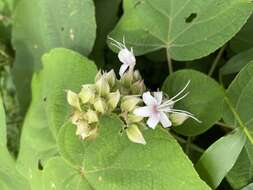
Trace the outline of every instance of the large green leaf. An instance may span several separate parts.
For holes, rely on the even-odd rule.
[[[65,117],[69,115],[69,107],[66,101],[66,95],[64,91],[66,89],[79,90],[84,83],[93,81],[96,71],[95,65],[79,54],[67,49],[59,48],[51,51],[43,57],[43,70],[37,75],[33,76],[32,87],[32,101],[28,112],[25,119],[21,140],[21,147],[17,164],[19,170],[30,182],[32,189],[36,189],[41,188],[41,172],[38,168],[44,166],[47,160],[58,153],[54,136],[57,132],[55,126],[60,127],[64,122]]]
[[[210,146],[203,154],[197,163],[195,167],[202,179],[206,181],[213,189],[216,189],[223,179],[231,169],[235,163],[246,141],[246,137],[241,129],[237,129],[228,135],[221,138]]]
[[[240,190],[252,190],[253,188],[253,183],[250,184]]]
[[[194,114],[201,122],[201,123],[196,122],[195,120],[189,119],[182,125],[174,128],[178,133],[185,135],[194,136],[202,133],[208,129],[217,121],[221,118],[222,110],[222,106],[224,94],[222,88],[211,78],[197,71],[191,70],[181,70],[174,73],[167,78],[163,85],[163,91],[171,97],[177,94],[187,83],[190,79],[189,87],[185,91],[190,93],[187,97],[179,101],[175,106],[177,108],[188,111]]]
[[[33,72],[39,70],[41,67],[40,59],[43,54],[53,48],[58,47],[63,47],[75,50],[85,55],[88,55],[92,49],[95,40],[96,34],[95,14],[93,2],[92,0],[46,0],[20,0],[18,3],[14,13],[13,34],[13,46],[16,51],[16,55],[14,67],[14,77],[19,95],[23,111],[29,102],[29,92],[30,82]]]
[[[42,60],[43,64],[43,69],[42,73],[44,81],[43,84],[43,98],[45,101],[45,109],[48,120],[49,127],[55,136],[63,123],[69,118],[70,114],[70,107],[67,102],[66,98],[66,94],[65,90],[69,89],[76,92],[80,91],[82,84],[93,83],[97,70],[95,64],[91,61],[77,53],[63,48],[59,48],[51,51],[43,56]]]
[[[197,0],[141,0],[124,0],[124,14],[117,26],[111,34],[112,37],[118,40],[122,40],[122,37],[125,36],[127,44],[134,47],[135,53],[139,55],[157,50],[157,49],[166,48],[171,57],[176,60],[189,60],[199,58],[207,55],[220,47],[236,34],[243,25],[251,14],[253,5],[250,0],[207,0],[203,1]]]
[[[6,132],[5,115],[1,95],[0,97],[0,164],[0,189],[3,190],[14,190],[18,189],[23,190],[28,190],[29,186],[26,180],[17,172],[15,168],[15,164],[14,160],[9,153],[7,148],[6,145],[7,141],[6,140]]]
[[[83,176],[80,183],[89,185],[90,189],[103,190],[126,190],[130,189],[141,190],[148,190],[153,189],[160,190],[171,189],[169,190],[185,189],[189,190],[210,189],[198,176],[191,163],[183,152],[180,147],[172,136],[159,128],[155,131],[151,130],[145,130],[143,134],[147,142],[146,145],[135,144],[128,140],[126,134],[120,135],[121,123],[116,117],[103,117],[100,122],[101,123],[98,136],[94,141],[81,141],[75,134],[76,127],[70,124],[65,125],[61,130],[59,137],[59,146],[60,152],[64,159],[74,168]],[[74,173],[71,180],[76,180],[77,176]],[[61,176],[64,172],[58,172]],[[68,181],[62,181],[64,183]]]

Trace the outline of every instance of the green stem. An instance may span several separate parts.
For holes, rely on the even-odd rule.
[[[250,132],[246,126],[244,124],[239,115],[236,111],[227,97],[225,95],[225,101],[229,107],[235,118],[239,125],[242,129],[249,140],[253,145],[253,138]]]
[[[188,156],[190,152],[191,140],[192,140],[191,137],[187,137],[187,139],[185,147],[185,152]]]
[[[190,144],[189,147],[189,149],[195,150],[196,151],[202,153],[204,152],[204,149],[201,148],[194,144]],[[173,135],[173,136],[177,141],[181,143],[185,144],[188,142],[186,140],[176,135]]]
[[[222,122],[216,122],[216,125],[218,125],[225,128],[230,129],[234,129],[235,127],[228,125]]]
[[[170,55],[168,47],[166,50],[167,61],[170,75],[171,74],[173,73],[173,68],[172,61]]]
[[[211,67],[208,73],[208,76],[212,76],[213,73],[222,55],[226,47],[226,43],[220,50],[217,55],[214,61],[213,62]]]

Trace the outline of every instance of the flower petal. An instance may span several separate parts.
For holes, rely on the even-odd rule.
[[[119,75],[122,77],[126,70],[128,69],[129,65],[125,64],[122,64],[119,71]]]
[[[164,92],[160,91],[158,92],[154,92],[154,96],[160,106],[161,102],[162,104],[163,93]]]
[[[152,117],[151,115],[147,121],[148,128],[149,126],[150,128],[155,129],[155,127],[156,127],[160,120],[160,114],[153,114]]]
[[[152,107],[150,106],[146,106],[144,107],[140,107],[135,109],[133,113],[138,116],[147,117],[151,116],[153,114],[152,109]]]
[[[144,103],[149,106],[152,105],[158,105],[158,104],[157,100],[153,97],[149,91],[144,93],[143,92],[143,97],[142,95]]]
[[[161,112],[160,113],[160,121],[163,127],[166,128],[170,127],[172,124],[168,117],[165,113]]]
[[[134,54],[131,52],[126,48],[119,51],[121,52],[118,53],[118,57],[120,61],[124,64],[128,64],[129,65],[135,64],[136,60]]]

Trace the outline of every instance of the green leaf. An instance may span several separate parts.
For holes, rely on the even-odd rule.
[[[95,64],[91,61],[77,53],[63,48],[56,49],[52,49],[49,53],[44,55],[42,59],[43,65],[43,69],[42,73],[44,81],[43,84],[43,97],[45,101],[45,109],[48,120],[49,126],[55,137],[57,134],[59,129],[63,124],[70,116],[70,110],[71,106],[67,103],[65,90],[69,89],[76,92],[79,92],[83,84],[93,83],[97,70]]]
[[[65,125],[61,130],[59,136],[59,146],[60,152],[64,159],[74,168],[79,171],[79,175],[83,175],[82,182],[91,186],[91,189],[104,190],[116,190],[139,189],[146,190],[153,189],[160,190],[170,188],[171,190],[184,189],[190,190],[205,189],[210,189],[204,182],[200,180],[191,163],[183,152],[180,147],[172,136],[160,128],[156,130],[148,130],[142,131],[147,143],[146,145],[135,144],[129,141],[126,134],[120,134],[121,126],[121,122],[115,117],[103,117],[100,122],[100,127],[98,137],[92,141],[81,141],[75,134],[76,127],[70,124]]]
[[[230,42],[230,46],[233,51],[238,52],[236,53],[242,52],[251,48],[253,48],[253,39],[252,35],[253,31],[253,15],[251,15],[251,16],[248,20],[246,24],[241,28],[240,32],[236,35],[235,36]]]
[[[221,138],[210,146],[203,154],[197,163],[195,167],[202,179],[208,183],[213,189],[216,189],[223,179],[231,169],[235,163],[246,141],[246,137],[241,129],[236,129],[233,132]]]
[[[121,41],[124,35],[128,46],[133,46],[135,54],[139,55],[154,51],[159,49],[166,48],[170,56],[176,60],[191,60],[205,56],[216,50],[233,37],[238,32],[252,12],[253,5],[250,0],[207,0],[203,1],[195,0],[169,0],[165,1],[161,0],[124,0],[124,14],[116,27],[111,34],[112,37]]]
[[[189,92],[189,95],[175,104],[176,108],[188,111],[195,115],[202,123],[199,123],[192,119],[189,119],[182,125],[174,128],[178,133],[189,136],[194,136],[202,133],[209,129],[211,126],[221,118],[222,110],[222,106],[224,94],[222,88],[218,84],[218,83],[211,78],[197,71],[191,70],[181,70],[174,73],[167,78],[163,85],[163,91],[171,97],[175,96],[187,83],[190,79],[190,83],[185,92]]]
[[[92,0],[84,0],[86,1],[78,0],[59,0],[55,1],[49,0],[20,0],[18,3],[14,13],[13,34],[13,45],[16,52],[15,62],[13,71],[22,110],[25,110],[30,100],[29,92],[30,82],[33,72],[38,70],[42,67],[40,60],[41,56],[52,48],[59,47],[63,47],[71,49],[87,55],[91,52],[96,36],[96,29],[94,5]]]
[[[230,74],[236,73],[238,72],[251,61],[253,61],[253,48],[248,50],[247,50],[233,56],[220,70],[221,74],[225,75]]]
[[[253,98],[253,94],[252,90],[253,86],[253,66],[252,62],[243,68],[233,81],[229,87],[226,92],[230,105],[224,104],[223,113],[223,118],[226,123],[230,125],[235,127],[239,125],[242,126],[243,124],[244,132],[252,142],[252,116],[253,112],[252,110]],[[236,188],[241,188],[251,182],[252,182],[252,176],[251,178],[253,172],[251,168],[252,166],[252,160],[251,160],[253,153],[252,145],[248,142],[241,153],[235,165],[227,177],[232,186]],[[234,113],[231,112],[231,105],[234,110]]]
[[[7,142],[6,129],[6,123],[5,123],[6,121],[4,108],[2,100],[2,98],[0,95],[0,146],[2,147],[6,147]]]
[[[253,188],[253,183],[250,184],[240,190],[252,190]]]
[[[249,142],[248,141],[242,150],[242,151],[237,161],[231,171],[228,173],[227,177],[226,177],[231,186],[235,189],[240,189],[253,181],[253,159],[252,161],[253,155],[253,147],[251,143]]]
[[[253,90],[252,92],[253,86],[253,63],[249,63],[246,67],[243,68],[233,81],[229,87],[226,92],[226,96],[227,96],[231,104],[232,105],[242,121],[245,125],[245,126],[249,127],[251,126],[253,121],[252,117],[253,113],[252,107],[253,101]],[[232,112],[230,111],[229,107],[225,104],[224,103],[223,114],[223,118],[226,123],[234,127],[238,125],[238,123]]]

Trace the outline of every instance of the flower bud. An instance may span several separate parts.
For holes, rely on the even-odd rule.
[[[97,91],[100,96],[104,96],[108,95],[110,91],[110,87],[105,77],[103,75],[97,82],[96,80],[95,86]]]
[[[108,95],[108,99],[107,103],[110,109],[113,110],[116,108],[119,102],[120,98],[120,93],[118,89],[116,92],[111,93]]]
[[[70,120],[73,124],[77,125],[77,124],[80,120],[81,118],[82,120],[82,112],[76,110],[75,112],[74,110],[74,112],[70,118]]]
[[[129,123],[138,123],[142,121],[143,119],[143,117],[135,115],[135,114],[130,113],[129,115],[128,113],[127,119]]]
[[[121,105],[121,110],[124,112],[130,112],[134,110],[137,105],[141,100],[139,97],[135,96],[126,96],[122,98]]]
[[[94,107],[96,111],[101,113],[104,114],[107,110],[107,106],[105,102],[102,98],[97,98],[99,99],[96,99],[94,103]]]
[[[137,70],[135,70],[133,75],[134,81],[142,80],[142,77],[139,71]]]
[[[134,71],[130,70],[125,73],[123,75],[120,80],[122,85],[128,87],[130,87],[133,81],[133,72]]]
[[[101,70],[99,70],[95,77],[95,82],[96,82],[102,77],[102,73]]]
[[[145,93],[146,87],[143,80],[138,80],[140,81],[136,81],[131,87],[132,94],[143,94],[144,91]]]
[[[81,137],[82,141],[83,140],[89,136],[89,132],[90,130],[87,122],[83,120],[82,120],[78,122],[77,125],[76,135]]]
[[[93,123],[98,122],[98,118],[97,114],[94,110],[88,109],[86,113],[85,114],[86,118],[88,122],[88,124],[89,124]]]
[[[171,121],[173,126],[178,126],[184,123],[185,120],[189,118],[189,116],[185,114],[181,113],[171,113],[169,117]]]
[[[80,101],[84,104],[95,98],[95,86],[90,84],[85,84],[87,85],[83,85],[80,93],[78,94],[80,99],[82,100]]]
[[[112,87],[114,87],[116,80],[116,75],[113,69],[111,70],[107,73],[106,72],[106,77],[107,81],[112,89]]]
[[[134,142],[135,143],[144,144],[145,146],[146,142],[141,132],[136,124],[132,124],[134,125],[129,126],[126,130],[127,135],[130,141]]]
[[[67,90],[67,100],[69,104],[79,110],[81,110],[79,99],[79,96],[74,92],[70,90]]]

